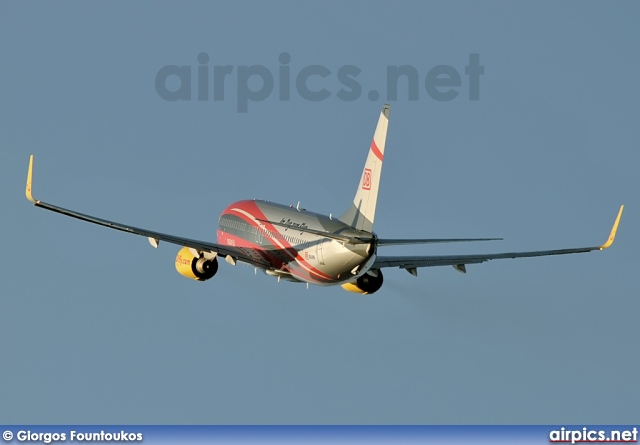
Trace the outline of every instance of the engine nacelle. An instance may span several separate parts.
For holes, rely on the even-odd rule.
[[[176,257],[175,264],[176,270],[183,276],[199,281],[205,281],[213,277],[216,273],[218,269],[218,265],[217,256],[212,259],[207,259],[203,257],[195,257],[187,247],[183,247],[178,253]]]
[[[383,283],[383,275],[381,270],[374,270],[366,273],[357,279],[355,282],[343,284],[342,288],[350,292],[365,294],[372,294],[379,290]],[[375,274],[373,276],[370,272]]]

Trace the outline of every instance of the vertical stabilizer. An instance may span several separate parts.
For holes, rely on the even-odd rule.
[[[378,193],[386,140],[389,118],[390,104],[385,104],[382,108],[381,112],[370,147],[367,158],[353,203],[348,211],[338,219],[358,229],[371,232],[373,227]]]

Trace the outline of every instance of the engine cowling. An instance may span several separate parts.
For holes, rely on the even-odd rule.
[[[189,248],[183,247],[178,253],[176,257],[175,264],[176,270],[182,275],[188,278],[199,281],[205,281],[213,277],[216,273],[218,269],[218,264],[217,257],[210,259],[202,257],[197,257],[192,254]]]
[[[381,270],[374,270],[366,273],[357,279],[355,282],[343,284],[342,288],[350,292],[364,294],[372,294],[379,290],[383,283],[383,275]]]

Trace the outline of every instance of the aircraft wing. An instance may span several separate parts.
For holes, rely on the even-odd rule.
[[[34,199],[32,195],[33,154],[30,159],[30,162],[26,187],[26,196],[35,206],[98,225],[125,232],[147,237],[153,247],[157,247],[160,241],[163,241],[181,246],[187,247],[206,254],[217,254],[224,257],[231,257],[233,264],[237,260],[250,264],[256,267],[267,268],[271,265],[261,257],[249,249],[244,249],[232,246],[228,246],[171,235],[132,226],[91,216]]]
[[[518,252],[462,255],[428,256],[378,256],[371,268],[376,269],[388,267],[398,267],[407,270],[415,276],[417,273],[416,269],[422,267],[447,266],[453,266],[458,270],[462,272],[466,272],[465,264],[471,264],[482,263],[490,260],[499,259],[508,259],[528,257],[559,255],[590,252],[596,250],[602,250],[611,246],[614,240],[624,207],[625,206],[621,206],[613,226],[607,242],[599,246],[549,250]]]

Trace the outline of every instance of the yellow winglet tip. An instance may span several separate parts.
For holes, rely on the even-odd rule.
[[[606,243],[600,246],[600,250],[606,249],[612,245],[614,241],[619,223],[624,209],[624,205],[621,205],[620,209],[617,216],[608,239]]]
[[[31,155],[30,160],[27,181],[26,186],[26,190],[25,192],[27,199],[33,203],[36,203],[36,201],[33,197],[32,192],[32,185],[33,167],[33,163],[34,157],[35,156]]]

